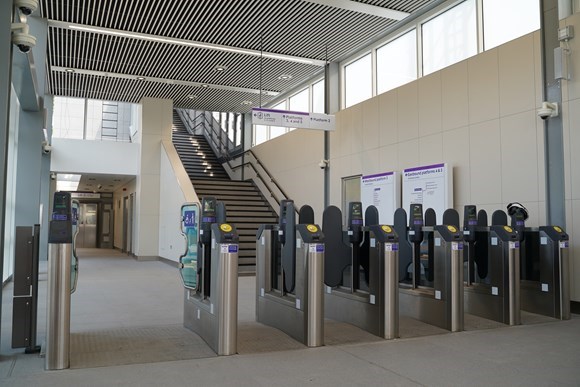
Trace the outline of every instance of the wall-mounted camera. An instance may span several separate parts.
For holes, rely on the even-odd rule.
[[[320,161],[318,165],[320,169],[325,169],[327,168],[329,164],[329,160],[324,160],[324,159]]]
[[[52,146],[47,142],[43,141],[42,146],[42,150],[43,154],[50,154],[52,150]]]
[[[50,174],[51,181],[52,180],[56,180],[57,178],[57,174],[53,172]]]
[[[36,45],[36,39],[33,35],[29,34],[29,26],[25,23],[13,23],[11,27],[12,33],[12,43],[18,47],[21,52],[26,53],[30,51],[30,49]]]
[[[559,114],[559,110],[558,103],[556,102],[543,102],[541,108],[537,110],[537,115],[543,120],[545,120],[551,117],[557,117]]]
[[[33,13],[38,7],[38,0],[14,0],[14,5],[19,8],[19,9],[22,13],[23,14],[27,16]]]

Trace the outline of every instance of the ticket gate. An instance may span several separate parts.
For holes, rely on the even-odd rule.
[[[262,224],[257,232],[256,299],[256,321],[279,329],[298,341],[310,347],[324,346],[324,306],[323,283],[324,257],[325,252],[324,237],[320,227],[314,224],[313,210],[308,206],[301,207],[300,224],[296,224],[294,204],[290,201],[283,201],[281,205],[279,225]]]
[[[528,216],[527,210],[520,203],[510,203],[507,208],[511,218],[511,224],[518,232],[521,245],[521,308],[526,311],[564,320],[570,319],[569,263],[568,252],[569,237],[560,226],[543,226],[538,228],[524,227]]]
[[[365,212],[365,227],[363,227],[362,202],[354,202],[349,204],[348,224],[346,232],[342,230],[342,214],[339,208],[331,205],[324,210],[322,228],[325,238],[324,281],[326,285],[325,300],[325,317],[349,323],[386,339],[398,338],[399,331],[398,248],[398,237],[393,228],[387,225],[379,225],[378,209],[371,205]]]
[[[394,228],[399,237],[399,255],[400,313],[453,332],[461,331],[464,327],[462,251],[463,247],[463,238],[458,228],[452,225],[436,225],[435,212],[431,209],[426,210],[424,220],[422,204],[411,204],[409,223],[407,228],[407,215],[404,209],[400,208],[396,210],[394,217]]]
[[[517,325],[521,324],[520,299],[520,244],[516,230],[506,225],[507,219],[503,211],[495,211],[492,217],[492,225],[488,227],[487,214],[483,209],[477,213],[476,206],[465,206],[464,213],[464,225],[463,229],[466,246],[464,254],[466,263],[466,281],[464,289],[465,305],[465,312],[510,325]]]
[[[235,227],[225,222],[225,207],[213,198],[204,198],[201,207],[197,204],[184,204],[181,208],[181,229],[186,241],[186,251],[180,258],[180,273],[185,290],[184,311],[184,326],[196,333],[219,355],[234,355],[237,351],[238,279],[238,235]]]
[[[71,287],[71,274],[73,250],[73,228],[71,194],[67,192],[55,192],[54,196],[52,216],[49,225],[48,241],[49,245],[47,293],[48,297],[47,306],[47,317],[45,369],[50,370],[57,370],[69,368],[70,364],[70,309]]]

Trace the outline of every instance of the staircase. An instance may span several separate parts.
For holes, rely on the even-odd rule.
[[[270,223],[277,223],[278,217],[252,181],[232,181],[217,159],[210,146],[203,135],[191,135],[185,127],[176,111],[173,112],[173,143],[200,199],[206,196],[212,196],[223,202],[226,207],[227,222],[235,225],[239,235],[239,255],[238,270],[240,274],[255,274],[256,244],[256,236],[257,230],[261,224]]]

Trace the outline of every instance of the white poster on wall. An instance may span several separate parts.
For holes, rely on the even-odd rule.
[[[406,169],[403,172],[402,195],[403,208],[408,212],[411,203],[419,203],[423,205],[423,211],[429,208],[433,208],[436,212],[438,225],[442,220],[443,212],[447,209],[453,207],[453,189],[452,168],[446,164],[437,164],[433,165],[423,166]]]
[[[395,172],[384,173],[362,176],[361,181],[361,200],[365,211],[368,206],[373,205],[378,209],[379,215],[379,220],[380,224],[392,225],[394,218],[394,212],[400,205],[399,175]]]

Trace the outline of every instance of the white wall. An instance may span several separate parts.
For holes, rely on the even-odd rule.
[[[570,258],[572,278],[572,299],[580,302],[580,151],[580,76],[580,43],[577,37],[569,41],[571,53],[569,60],[572,78],[568,81],[562,81],[563,102],[562,106],[564,137],[565,188],[565,198],[567,223],[566,228],[571,240]],[[576,31],[580,31],[580,13],[576,13],[560,23],[563,25],[572,25]]]
[[[139,144],[124,142],[79,140],[54,138],[52,141],[53,148],[51,156],[51,171],[56,172],[81,173],[116,174],[123,175],[137,175],[138,171],[139,153]]]
[[[185,252],[186,246],[185,240],[180,230],[181,210],[181,205],[185,203],[199,203],[199,200],[195,192],[188,176],[171,141],[164,141],[161,154],[160,167],[160,180],[161,186],[159,208],[159,256],[174,261],[178,262],[180,256]]]
[[[324,154],[324,133],[320,131],[298,129],[291,132],[261,144],[253,148],[254,153],[276,179],[278,183],[295,203],[297,208],[306,204],[312,206],[315,212],[316,221],[320,223],[324,200],[323,194],[324,173],[318,165]]]
[[[331,204],[341,206],[341,177],[370,174],[441,162],[450,163],[454,169],[454,206],[462,216],[464,204],[473,204],[489,212],[505,208],[509,202],[520,201],[530,212],[529,227],[546,224],[544,125],[535,113],[542,100],[540,31],[527,35],[337,113],[335,130],[330,136]],[[322,136],[319,132],[296,131],[255,147],[256,153],[290,195],[300,203],[307,202],[307,197],[322,198],[322,174],[315,165],[322,156]],[[572,300],[580,301],[580,175],[578,168],[580,164],[580,76],[580,42],[577,38],[570,41],[573,80],[563,83],[564,102],[563,106],[566,178],[566,229],[571,238],[570,258],[571,264]],[[580,32],[580,13],[564,21]],[[321,202],[317,202],[316,210],[318,217]]]

